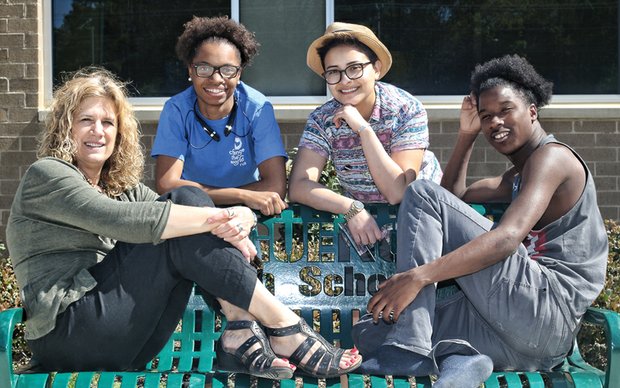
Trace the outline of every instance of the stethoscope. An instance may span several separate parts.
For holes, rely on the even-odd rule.
[[[196,146],[192,144],[189,134],[188,135],[188,140],[189,144],[192,148],[199,149],[206,147],[212,140],[219,142],[221,139],[220,135],[201,117],[197,110],[197,99],[194,103],[193,109],[194,116],[201,126],[205,132],[209,135],[210,139],[207,143],[202,146]],[[232,132],[239,137],[244,137],[248,134],[240,135],[233,131],[236,118],[236,113],[238,104],[236,97],[233,101],[233,106],[229,115],[227,122],[225,126],[224,134],[227,138]]]

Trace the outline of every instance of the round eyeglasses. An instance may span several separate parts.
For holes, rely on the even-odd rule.
[[[240,66],[228,65],[214,66],[204,63],[194,64],[193,67],[197,76],[202,78],[206,78],[210,77],[217,71],[223,78],[227,78],[231,79],[237,76],[241,68]]]
[[[363,76],[365,67],[373,62],[369,62],[363,63],[355,63],[348,66],[343,70],[333,69],[328,70],[323,73],[324,78],[328,84],[333,85],[338,83],[341,81],[343,72],[351,80],[359,79]]]

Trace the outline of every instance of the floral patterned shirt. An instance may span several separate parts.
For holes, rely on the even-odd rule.
[[[310,114],[298,147],[309,149],[328,159],[333,161],[340,184],[347,195],[363,202],[387,202],[373,181],[362,149],[360,137],[345,123],[337,128],[333,120],[334,112],[343,105],[335,99],[331,99]],[[377,82],[375,86],[376,100],[369,122],[388,155],[398,151],[424,149],[424,157],[418,179],[429,179],[437,183],[441,181],[442,173],[440,165],[434,154],[429,149],[429,135],[426,112],[421,102],[406,91],[386,83]]]

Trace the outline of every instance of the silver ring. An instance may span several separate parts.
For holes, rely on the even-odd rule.
[[[240,223],[238,224],[237,225],[238,230],[239,228],[239,233],[242,233],[244,229],[242,225]]]
[[[230,218],[234,217],[235,213],[234,208],[227,208],[228,216]]]
[[[394,320],[394,312],[392,311],[390,311],[389,316],[389,320],[392,321]]]

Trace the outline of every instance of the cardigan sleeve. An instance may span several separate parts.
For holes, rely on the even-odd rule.
[[[145,186],[134,188],[124,200],[113,199],[101,194],[90,186],[75,167],[58,159],[46,158],[35,162],[28,170],[23,179],[19,200],[22,215],[31,219],[66,227],[79,229],[116,240],[134,243],[159,242],[167,222],[171,206],[171,202],[155,202],[155,194]]]

